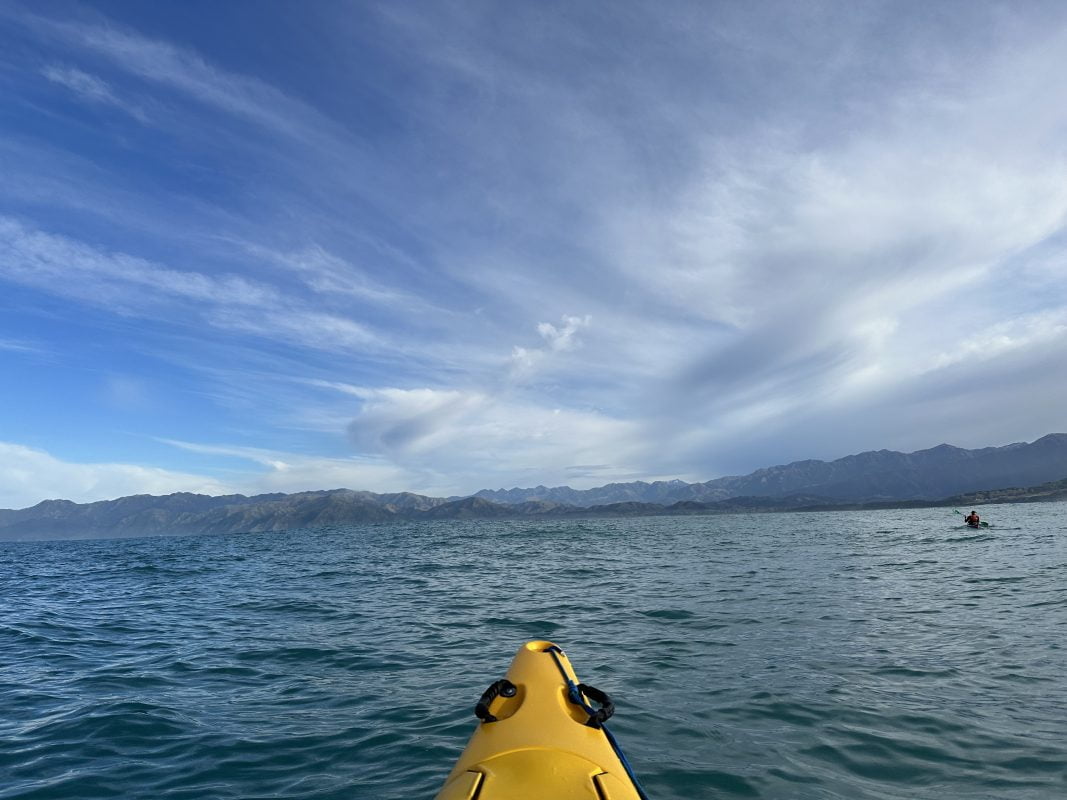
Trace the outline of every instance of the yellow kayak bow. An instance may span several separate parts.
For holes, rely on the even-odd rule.
[[[549,641],[531,641],[519,649],[504,679],[497,681],[484,692],[474,711],[481,721],[435,800],[647,800],[616,741],[602,724],[614,711],[610,698],[598,689],[580,684],[569,661],[561,649]]]

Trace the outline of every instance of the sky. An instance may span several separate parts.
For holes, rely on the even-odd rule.
[[[251,493],[339,488],[458,496],[486,488],[667,479],[700,481],[807,458],[831,459],[866,450],[996,446],[1067,430],[1067,5],[1056,2],[417,2],[0,2],[0,508],[21,508],[51,497],[84,502],[140,493]]]

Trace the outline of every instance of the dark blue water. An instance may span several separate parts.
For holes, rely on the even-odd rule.
[[[971,531],[946,510],[628,519],[558,523],[474,522],[384,526],[217,537],[0,544],[0,798],[431,798],[473,730],[472,703],[526,639],[549,638],[564,646],[583,679],[613,694],[619,707],[612,725],[652,798],[1067,798],[1067,504],[986,507],[993,530]]]

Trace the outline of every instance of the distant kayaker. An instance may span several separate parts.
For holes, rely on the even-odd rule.
[[[973,527],[978,527],[980,523],[980,518],[978,514],[973,510],[965,518],[965,522],[969,525]]]

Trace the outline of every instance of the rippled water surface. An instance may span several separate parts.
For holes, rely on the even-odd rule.
[[[611,726],[652,798],[1067,798],[1067,504],[985,507],[994,529],[972,532],[946,509],[548,522],[468,522],[378,526],[217,537],[0,544],[0,798],[431,798],[473,729],[472,703],[489,682],[502,676],[516,648],[530,638],[549,638],[564,646],[582,679],[613,694],[619,708]]]

